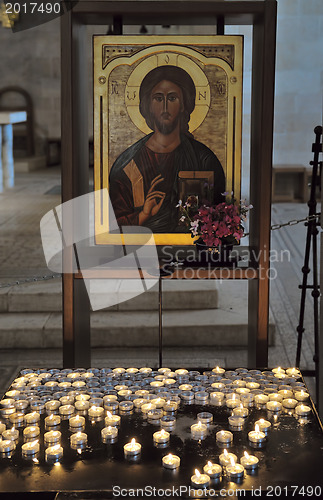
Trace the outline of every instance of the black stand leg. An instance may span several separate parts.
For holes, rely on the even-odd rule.
[[[162,280],[160,276],[159,279],[159,368],[163,367],[163,362],[162,358],[163,354],[162,350],[163,350],[162,328]]]
[[[315,352],[313,358],[315,363],[316,391],[317,405],[319,400],[318,367],[319,360],[318,356],[319,348],[318,342],[319,336],[319,298],[320,294],[318,282],[317,255],[317,237],[318,233],[317,226],[320,224],[316,216],[316,187],[320,187],[321,169],[321,162],[319,162],[319,155],[322,149],[322,144],[319,142],[322,134],[322,126],[317,126],[314,130],[316,137],[315,142],[312,146],[312,151],[314,154],[314,160],[310,162],[312,169],[311,188],[310,199],[308,203],[310,220],[306,223],[307,227],[306,245],[305,250],[304,264],[302,268],[303,277],[302,284],[298,287],[302,290],[299,317],[299,322],[297,328],[298,338],[297,342],[296,365],[298,368],[300,364],[301,351],[304,328],[304,321],[306,294],[307,289],[312,289],[313,304],[314,310],[314,344]],[[309,264],[311,245],[312,243],[313,275],[313,285],[308,285],[308,276],[310,271]],[[320,169],[318,173],[318,166]]]

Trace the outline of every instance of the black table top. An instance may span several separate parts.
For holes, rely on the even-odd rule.
[[[0,458],[0,492],[4,495],[11,492],[65,492],[61,498],[66,498],[67,492],[94,492],[92,498],[103,498],[131,497],[131,490],[144,489],[142,497],[153,496],[152,491],[160,489],[159,496],[174,498],[181,487],[181,498],[194,497],[194,491],[189,489],[190,479],[196,468],[201,472],[208,460],[216,463],[223,450],[216,442],[215,435],[220,429],[231,430],[234,435],[233,444],[226,449],[236,454],[239,460],[245,451],[259,458],[259,467],[255,473],[245,473],[244,478],[238,483],[230,481],[224,476],[219,483],[211,482],[209,498],[220,492],[242,490],[255,497],[259,491],[268,498],[279,496],[287,498],[292,492],[295,499],[303,487],[303,498],[320,496],[323,485],[323,434],[315,409],[308,419],[297,419],[293,411],[282,410],[276,417],[265,409],[249,408],[249,414],[241,431],[229,429],[228,418],[231,412],[224,406],[220,407],[209,404],[181,404],[176,413],[176,427],[171,433],[169,445],[165,448],[157,448],[153,443],[152,434],[161,427],[147,422],[140,411],[134,410],[131,414],[122,415],[117,442],[105,445],[101,440],[101,429],[105,426],[103,421],[92,423],[87,419],[84,432],[88,433],[88,447],[81,453],[70,448],[68,421],[62,421],[59,429],[62,434],[61,444],[65,453],[59,465],[45,463],[43,438],[40,442],[40,453],[35,461],[22,458],[20,449],[23,439],[21,430],[16,450],[10,458]],[[272,425],[263,448],[253,449],[247,439],[248,431],[254,429],[255,421],[261,418],[270,420]],[[197,412],[206,411],[213,413],[213,423],[209,425],[207,437],[198,441],[191,438],[190,426],[196,422]],[[123,446],[133,438],[142,444],[142,451],[138,461],[132,462],[124,458]],[[174,471],[163,469],[161,458],[169,453],[177,454],[181,459],[181,466]],[[44,432],[44,413],[40,420],[41,436]],[[84,493],[79,498],[90,498]]]

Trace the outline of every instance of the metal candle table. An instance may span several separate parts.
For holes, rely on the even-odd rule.
[[[40,414],[40,452],[28,459],[22,456],[23,430],[20,429],[16,449],[10,456],[0,456],[0,469],[1,499],[22,498],[66,499],[89,498],[115,498],[118,493],[147,487],[170,491],[182,488],[181,498],[191,498],[191,477],[196,469],[202,471],[207,462],[219,463],[219,455],[223,454],[223,448],[216,440],[216,433],[222,430],[229,430],[228,417],[231,411],[225,406],[212,405],[210,398],[206,404],[182,400],[175,414],[176,424],[169,432],[171,437],[165,446],[156,446],[152,435],[161,428],[155,423],[147,420],[139,408],[121,415],[121,421],[116,440],[103,442],[100,431],[105,427],[105,420],[94,421],[86,416],[83,431],[87,436],[87,445],[74,450],[70,445],[71,432],[68,419],[62,419],[58,429],[61,433],[60,445],[63,449],[63,456],[57,461],[46,461],[44,439],[46,414]],[[292,491],[316,492],[313,497],[321,495],[323,488],[322,464],[323,460],[323,429],[311,401],[311,415],[304,419],[297,416],[294,410],[284,409],[278,414],[268,412],[265,408],[250,407],[243,430],[236,431],[232,429],[233,441],[228,444],[228,452],[236,454],[239,462],[245,451],[259,459],[259,466],[253,470],[246,470],[239,481],[234,481],[224,474],[219,481],[211,480],[209,491],[215,492],[240,489],[251,495],[255,489],[261,489],[263,495],[272,493],[287,498]],[[255,423],[259,418],[272,422],[264,446],[260,448],[252,448],[248,439],[248,432],[254,430]],[[211,412],[214,420],[208,424],[207,434],[203,440],[193,440],[190,430],[200,412]],[[87,390],[96,396],[113,392],[105,372],[98,370],[95,374],[96,383],[90,382]],[[126,460],[124,454],[124,446],[134,438],[141,446],[141,452],[136,460]],[[162,466],[162,458],[170,454],[180,457],[180,466],[175,469],[168,469]],[[143,378],[131,374],[128,378],[132,385],[144,388]],[[49,389],[42,386],[37,389],[39,397],[48,396]],[[210,379],[214,374],[207,372]]]

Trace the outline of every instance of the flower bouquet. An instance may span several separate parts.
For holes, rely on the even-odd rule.
[[[233,245],[239,243],[244,233],[244,229],[243,222],[246,220],[248,212],[252,207],[252,205],[246,205],[245,200],[241,200],[239,204],[236,203],[231,193],[222,193],[225,196],[231,195],[231,199],[216,205],[212,205],[205,203],[200,206],[199,205],[197,196],[189,196],[187,200],[183,205],[181,199],[178,204],[180,215],[179,223],[186,226],[191,233],[192,238],[196,238],[195,242],[199,249],[204,249],[213,254],[220,254],[226,248],[232,248]]]

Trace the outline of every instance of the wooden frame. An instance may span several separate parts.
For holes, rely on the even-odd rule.
[[[274,85],[277,0],[251,1],[156,1],[149,3],[145,1],[78,1],[74,9],[61,16],[62,76],[62,201],[64,202],[88,192],[89,181],[88,166],[88,152],[87,89],[86,24],[113,25],[117,34],[122,34],[122,24],[147,25],[209,25],[213,21],[219,27],[227,25],[253,25],[251,129],[250,197],[254,206],[250,220],[250,247],[259,257],[256,267],[263,274],[256,279],[249,280],[249,304],[248,363],[250,367],[266,367],[268,360],[269,265],[268,259],[270,244],[271,177],[272,163]],[[90,366],[90,310],[85,288],[82,280],[71,274],[63,274],[63,332],[64,366]],[[72,256],[68,254],[64,257],[69,260]]]

